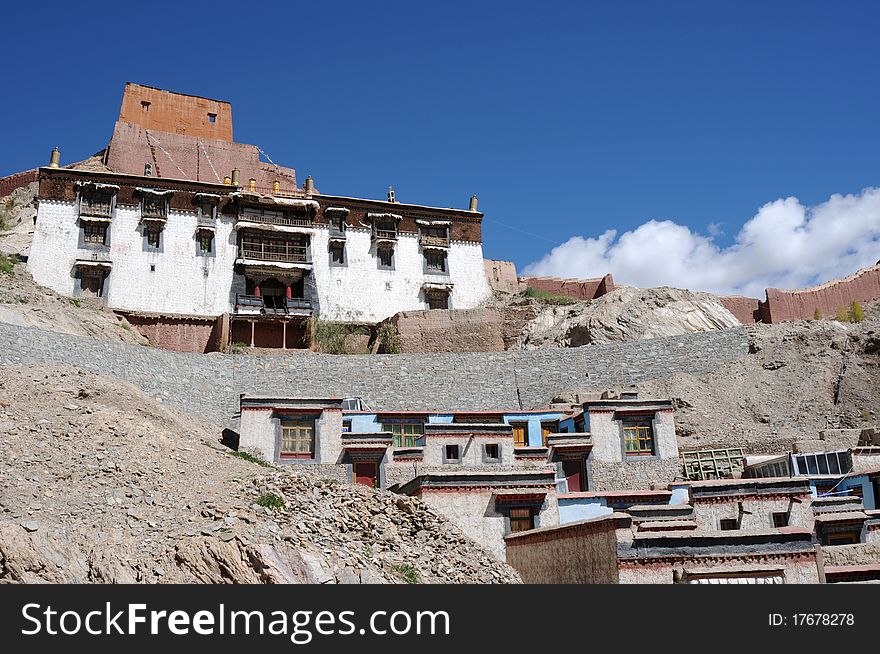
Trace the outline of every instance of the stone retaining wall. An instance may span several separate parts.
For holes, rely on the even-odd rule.
[[[373,355],[326,355],[304,352],[273,356],[180,353],[149,347],[110,342],[11,325],[0,325],[0,364],[67,364],[127,381],[164,403],[193,413],[221,425],[236,425],[239,393],[308,397],[359,396],[372,410],[446,410],[499,411],[546,406],[553,397],[568,389],[616,387],[682,372],[700,375],[748,354],[748,339],[745,329],[706,332],[666,338],[566,349],[472,353]]]

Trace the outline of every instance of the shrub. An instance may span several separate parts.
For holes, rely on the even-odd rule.
[[[417,571],[411,564],[398,564],[393,567],[394,571],[398,573],[408,584],[417,584],[421,582]]]
[[[817,307],[814,312],[813,319],[816,320],[822,320],[823,316],[821,310]]]
[[[525,291],[526,296],[544,303],[549,304],[564,305],[577,303],[579,300],[573,297],[565,295],[557,295],[528,286]]]
[[[850,321],[854,323],[858,323],[862,322],[865,318],[864,310],[860,304],[854,300],[849,310],[849,317]]]
[[[261,495],[257,501],[258,505],[274,510],[280,509],[284,507],[284,500],[279,496],[272,493],[266,493]]]
[[[12,258],[0,253],[0,274],[4,274],[10,276],[10,277],[14,275],[14,262]]]
[[[845,307],[841,306],[838,309],[835,315],[835,320],[839,322],[849,322],[850,320],[849,313]]]
[[[263,460],[245,451],[232,451],[230,455],[244,460],[252,463],[260,465],[265,467],[269,467],[269,464]]]
[[[227,352],[231,354],[238,354],[244,352],[248,347],[247,343],[241,342],[234,342],[227,348]]]
[[[349,354],[346,343],[346,337],[351,333],[349,326],[339,323],[317,320],[315,326],[315,342],[320,352],[331,354]]]
[[[386,322],[379,326],[377,335],[382,351],[387,354],[396,354],[400,353],[400,345],[399,336],[396,329],[391,323]]]
[[[75,298],[69,298],[69,303],[73,306],[77,308],[81,308],[82,304],[80,300]]]

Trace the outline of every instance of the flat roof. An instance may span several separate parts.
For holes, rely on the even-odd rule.
[[[143,84],[136,82],[127,81],[125,85],[126,87],[131,86],[136,86],[175,95],[191,97],[208,100],[214,102],[230,105],[231,108],[231,102],[226,100],[222,100],[205,96],[194,94],[185,93],[177,91],[173,91],[150,85]]]

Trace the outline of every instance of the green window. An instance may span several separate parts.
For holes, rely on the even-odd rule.
[[[401,422],[383,424],[383,431],[390,432],[393,434],[393,447],[414,447],[423,445],[424,425],[420,422],[411,422],[407,423]]]

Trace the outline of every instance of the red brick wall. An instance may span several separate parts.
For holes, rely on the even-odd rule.
[[[816,309],[820,311],[823,317],[833,317],[840,307],[849,308],[853,301],[864,303],[880,299],[880,263],[870,268],[864,269],[845,279],[832,281],[812,288],[791,291],[776,289],[766,289],[766,299],[762,301],[742,296],[718,296],[719,301],[744,324],[752,324],[757,322],[774,323],[791,320],[808,320],[814,318]]]
[[[203,138],[232,141],[232,108],[229,102],[213,100],[197,96],[182,94],[127,82],[119,115],[119,121],[137,124],[146,129],[173,133]],[[209,114],[216,116],[215,121],[210,123]],[[148,109],[144,109],[143,102],[149,103]]]
[[[845,279],[830,282],[813,288],[794,291],[786,291],[778,289],[767,289],[766,309],[768,313],[767,321],[775,323],[787,320],[812,319],[817,308],[821,311],[824,317],[834,316],[840,306],[847,308],[855,301],[862,303],[880,299],[880,264],[870,268],[864,269]]]
[[[36,168],[11,175],[0,179],[0,197],[7,196],[17,189],[26,186],[31,183],[38,181],[39,177],[39,172]]]
[[[761,316],[759,308],[760,300],[743,296],[719,296],[718,299],[723,306],[729,311],[744,325],[757,323],[761,321]]]
[[[219,183],[236,168],[240,171],[240,185],[247,187],[249,179],[255,179],[257,187],[263,192],[269,192],[275,180],[280,183],[282,192],[296,190],[295,171],[291,168],[277,166],[259,161],[259,152],[256,146],[233,142],[171,133],[150,131],[149,138],[144,128],[136,124],[119,121],[116,125],[108,148],[107,165],[114,172],[140,176],[144,174],[145,163],[152,163],[155,177]]]
[[[504,351],[505,347],[502,335],[501,316],[496,310],[489,308],[479,308],[463,310],[428,310],[400,312],[389,319],[398,331],[401,352],[408,353],[441,352],[483,352]]]
[[[600,297],[614,290],[615,286],[611,274],[607,274],[602,278],[581,280],[577,279],[562,279],[554,277],[521,277],[520,281],[537,290],[557,295],[563,295],[572,297],[582,300],[588,300]]]
[[[220,319],[181,318],[150,316],[126,315],[126,319],[154,346],[174,351],[202,353],[216,351],[222,346],[220,333],[221,329]]]

